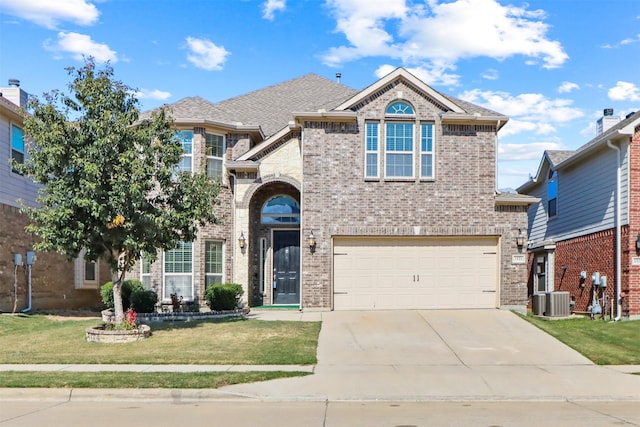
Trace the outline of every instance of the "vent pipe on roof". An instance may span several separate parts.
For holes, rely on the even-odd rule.
[[[340,83],[341,81],[341,72],[340,74],[339,72],[335,74],[337,83]]]

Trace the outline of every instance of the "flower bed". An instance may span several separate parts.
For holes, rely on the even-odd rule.
[[[108,330],[103,326],[90,327],[86,329],[86,338],[88,342],[113,343],[126,343],[139,341],[148,337],[151,335],[151,328],[147,325],[140,325],[136,328],[127,330],[126,329],[120,330]]]

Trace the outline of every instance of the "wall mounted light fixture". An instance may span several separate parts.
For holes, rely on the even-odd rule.
[[[516,237],[516,241],[517,247],[519,251],[522,251],[525,241],[525,236],[522,232],[520,228],[519,230],[519,234]]]
[[[638,234],[637,239],[635,243],[636,247],[636,251],[640,251],[640,234]]]
[[[308,237],[308,244],[311,251],[315,250],[317,244],[315,234],[314,236],[313,231],[312,229]]]
[[[240,249],[244,249],[246,246],[246,240],[244,236],[242,231],[241,230],[241,234],[239,238],[238,237],[238,242]]]

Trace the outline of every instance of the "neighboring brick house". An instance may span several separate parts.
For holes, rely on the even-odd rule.
[[[518,192],[540,198],[539,202],[529,208],[529,239],[530,267],[528,290],[530,296],[551,291],[569,291],[577,312],[612,315],[616,318],[640,319],[640,113],[630,114],[623,120],[613,115],[613,110],[607,109],[597,124],[597,136],[575,151],[545,151],[536,176],[519,188]]]
[[[166,299],[175,292],[187,300],[201,301],[206,285],[219,282],[242,283],[248,305],[285,305],[307,310],[457,308],[513,308],[523,311],[527,304],[527,265],[516,238],[527,230],[527,207],[537,199],[528,196],[496,193],[496,159],[497,131],[509,120],[505,116],[437,92],[401,67],[360,92],[319,76],[310,74],[215,104],[194,96],[169,105],[186,152],[180,167],[184,170],[201,169],[222,181],[220,204],[214,207],[223,223],[202,228],[198,240],[161,254],[153,265],[143,261],[133,274]]]
[[[14,267],[14,254],[19,254],[26,265],[27,251],[31,251],[36,238],[25,231],[29,219],[19,211],[22,205],[35,206],[38,188],[29,178],[18,173],[11,166],[10,159],[22,163],[28,155],[25,145],[21,107],[26,105],[28,94],[19,87],[19,81],[9,80],[9,87],[0,88],[0,221],[2,225],[0,229],[0,311],[14,311],[14,304],[17,311],[27,310],[99,307],[101,303],[98,290],[99,285],[109,280],[110,274],[108,269],[92,263],[87,265],[80,258],[74,263],[69,263],[61,254],[36,252],[36,259],[31,268],[31,295],[28,282],[28,267],[25,265]]]

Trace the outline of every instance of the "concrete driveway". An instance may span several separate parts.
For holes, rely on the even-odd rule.
[[[616,400],[621,399],[640,400],[640,377],[622,373],[595,365],[578,353],[508,311],[498,310],[460,310],[426,311],[326,312],[321,315],[323,321],[318,350],[318,364],[312,376],[225,387],[219,391],[231,394],[263,399],[296,400],[520,400]]]

